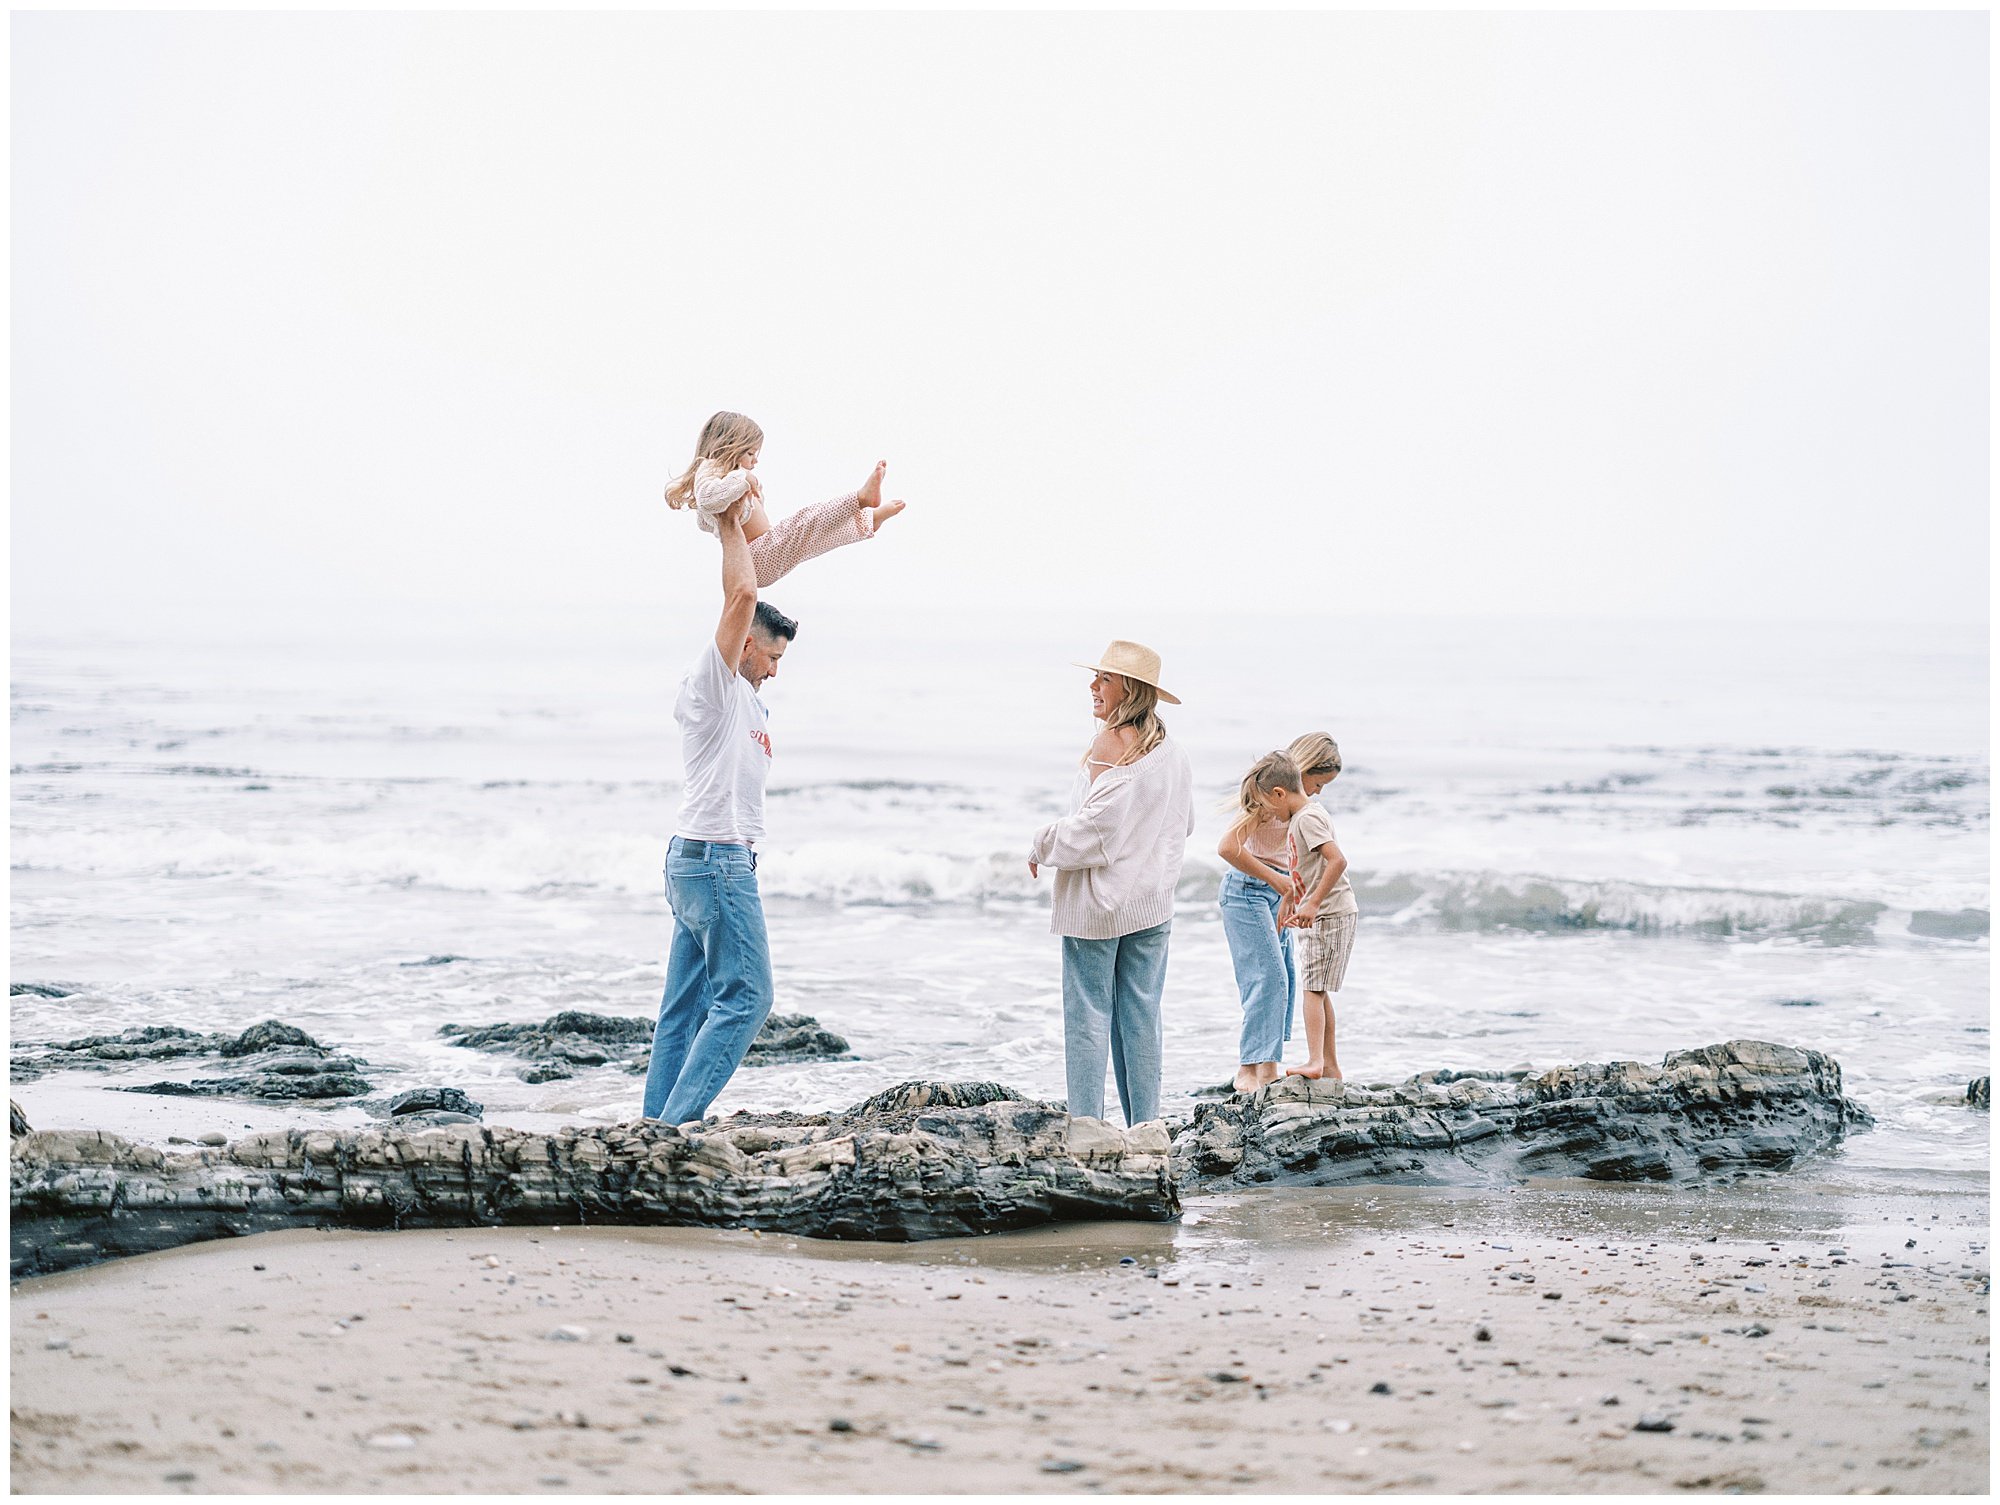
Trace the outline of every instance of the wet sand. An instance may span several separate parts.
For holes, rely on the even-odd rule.
[[[1591,1186],[1519,1193],[1269,1192],[1192,1201],[1183,1225],[1098,1224],[920,1246],[846,1245],[706,1230],[542,1229],[379,1234],[289,1233],[189,1248],[22,1283],[12,1291],[13,1487],[18,1492],[1777,1492],[1984,1492],[1988,1487],[1988,1268],[1985,1195],[1832,1204],[1802,1187],[1727,1194]]]

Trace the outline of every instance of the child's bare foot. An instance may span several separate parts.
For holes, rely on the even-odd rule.
[[[882,484],[886,468],[886,461],[878,461],[869,478],[859,490],[858,494],[861,506],[873,508],[881,505]]]
[[[878,531],[882,524],[900,513],[907,506],[903,500],[898,499],[877,504],[874,511],[873,528]]]
[[[1324,1073],[1321,1067],[1309,1064],[1305,1066],[1287,1067],[1285,1074],[1289,1076],[1300,1076],[1312,1079],[1320,1079]]]

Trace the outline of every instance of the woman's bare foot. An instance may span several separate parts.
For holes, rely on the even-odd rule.
[[[1312,1079],[1320,1079],[1324,1073],[1323,1068],[1312,1064],[1306,1066],[1288,1067],[1284,1073],[1288,1076],[1300,1076]]]
[[[1260,1085],[1254,1065],[1242,1065],[1237,1068],[1231,1087],[1235,1092],[1244,1093],[1253,1091]]]

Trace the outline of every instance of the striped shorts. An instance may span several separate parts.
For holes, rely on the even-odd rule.
[[[1351,913],[1320,917],[1310,926],[1296,931],[1296,957],[1302,990],[1326,993],[1337,992],[1341,988],[1356,935],[1358,915]]]

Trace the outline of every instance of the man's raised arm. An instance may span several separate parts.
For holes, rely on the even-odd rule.
[[[751,628],[758,599],[755,569],[741,525],[746,505],[740,500],[717,518],[722,548],[722,577],[723,605],[715,639],[717,648],[726,664],[735,669],[743,656],[745,643]]]

